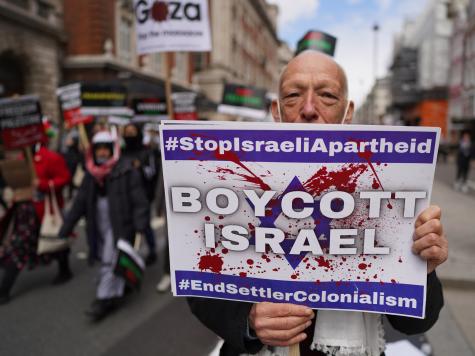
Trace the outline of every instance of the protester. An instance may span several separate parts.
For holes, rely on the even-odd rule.
[[[45,122],[44,127],[47,139],[33,147],[34,153],[34,164],[36,175],[36,179],[34,179],[34,184],[36,188],[36,193],[34,197],[35,208],[40,222],[42,221],[44,215],[45,203],[45,199],[50,198],[53,190],[55,197],[58,203],[58,207],[62,209],[64,205],[63,190],[71,181],[71,176],[65,162],[64,158],[58,153],[47,148],[48,140],[55,136],[49,127],[49,123]],[[58,275],[52,280],[54,285],[62,284],[70,280],[73,276],[69,264],[69,257],[70,249],[57,252],[52,255],[58,261]]]
[[[74,177],[79,166],[83,164],[83,154],[80,149],[79,136],[77,131],[71,131],[67,136],[65,142],[65,149],[63,155],[67,165],[71,177]],[[68,199],[72,198],[74,191],[77,187],[75,185],[74,179],[71,180],[68,186]]]
[[[464,193],[468,192],[467,180],[470,167],[470,162],[472,157],[473,149],[470,133],[466,131],[462,133],[458,148],[457,161],[457,172],[456,181],[454,186],[456,190],[460,190]]]
[[[373,356],[383,354],[385,343],[383,333],[381,315],[369,313],[323,310],[315,311],[305,306],[264,302],[254,304],[239,302],[209,299],[189,298],[189,302],[192,312],[209,328],[225,340],[219,355],[238,355],[252,353],[263,355],[289,355],[289,346],[300,343],[300,355],[366,355]],[[281,76],[279,88],[279,100],[272,103],[272,114],[276,121],[300,123],[337,124],[351,122],[355,105],[347,99],[347,80],[344,71],[332,58],[318,52],[305,51],[291,60]],[[418,216],[415,226],[413,252],[428,262],[427,293],[425,319],[419,319],[390,315],[385,315],[395,329],[408,334],[427,332],[436,321],[443,304],[442,288],[435,272],[436,267],[447,259],[447,244],[440,220],[440,208],[432,205]]]
[[[35,211],[35,208],[32,202],[33,194],[33,189],[31,186],[26,188],[14,189],[14,200],[13,204],[7,211],[0,224],[0,264],[4,269],[4,273],[0,285],[0,305],[10,302],[10,292],[20,272],[26,267],[30,269],[34,268],[39,261],[36,251],[40,223]]]
[[[93,321],[99,321],[119,307],[123,299],[125,286],[124,279],[114,274],[114,262],[117,256],[117,240],[124,239],[133,243],[136,233],[144,231],[148,223],[149,211],[139,172],[124,160],[120,159],[120,149],[118,141],[107,131],[102,131],[95,134],[92,140],[92,146],[86,154],[86,174],[74,200],[72,207],[65,216],[60,232],[61,237],[68,236],[81,217],[86,217],[86,232],[89,249],[89,260],[91,264],[95,261],[100,261],[99,280],[96,292],[96,297],[87,313]]]
[[[129,124],[124,127],[123,137],[125,144],[125,148],[123,152],[123,158],[132,166],[140,171],[142,178],[142,184],[145,190],[146,196],[150,205],[152,205],[155,198],[155,194],[158,176],[158,159],[153,150],[144,146],[143,141],[143,136],[139,127],[134,124]],[[156,262],[157,257],[156,250],[156,241],[155,234],[150,223],[151,217],[148,218],[149,222],[144,232],[149,251],[145,261],[147,265],[151,265]]]

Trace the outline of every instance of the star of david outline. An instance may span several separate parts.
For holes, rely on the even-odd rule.
[[[313,207],[313,212],[311,215],[315,224],[314,231],[322,249],[328,249],[329,245],[330,224],[331,220],[321,214],[319,207],[320,201],[314,199],[313,204],[306,204],[301,201],[297,204],[294,204],[294,208]],[[286,194],[293,191],[307,191],[297,176],[296,175],[282,193],[276,198],[277,202],[272,206],[270,210],[265,210],[272,212],[269,214],[266,213],[264,217],[257,217],[260,221],[260,225],[256,225],[256,227],[263,227],[276,228],[275,222],[283,212],[282,213],[281,203],[282,197]],[[281,246],[285,253],[284,256],[287,261],[294,270],[298,267],[302,260],[306,257],[309,252],[303,252],[298,255],[290,255],[290,251],[296,239],[289,239],[286,233],[286,238],[282,241]],[[249,240],[249,245],[255,245],[255,234],[253,231]],[[255,207],[250,200],[246,198],[246,200],[253,210],[255,211]]]

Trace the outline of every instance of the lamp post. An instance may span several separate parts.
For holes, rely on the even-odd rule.
[[[372,124],[379,123],[377,122],[376,103],[376,92],[377,86],[376,88],[377,79],[378,57],[378,37],[379,25],[375,22],[372,29],[374,33],[373,52],[373,87],[371,95],[372,96],[371,101],[371,118]]]

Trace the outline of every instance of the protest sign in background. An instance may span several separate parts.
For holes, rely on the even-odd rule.
[[[100,116],[126,116],[130,117],[133,115],[133,111],[127,107],[127,90],[124,86],[118,85],[96,84],[81,84],[81,114],[87,116],[87,115]]]
[[[16,149],[30,146],[38,142],[42,141],[45,137],[43,129],[40,103],[38,96],[24,96],[6,99],[0,99],[0,127],[3,144],[6,149]]]
[[[208,0],[197,0],[191,1],[187,0],[167,1],[143,0],[134,0],[134,7],[136,20],[137,50],[139,54],[159,52],[190,51],[198,51],[202,52],[211,50],[211,40],[208,7]]]
[[[132,101],[132,106],[135,114],[132,120],[134,122],[160,122],[158,121],[169,119],[167,108],[167,102],[166,97],[156,97],[154,98],[134,98]]]
[[[331,56],[334,56],[337,40],[337,38],[331,35],[324,32],[318,31],[309,31],[298,41],[295,56],[302,52],[306,50],[314,50],[322,52],[327,54]]]
[[[227,83],[229,84],[225,84],[223,95],[222,102],[218,107],[218,112],[250,118],[258,120],[264,120],[266,117],[267,111],[266,90],[253,87]]]
[[[270,124],[231,124],[181,125],[176,123],[161,125],[161,137],[168,220],[173,294],[190,295],[255,302],[260,301],[286,302],[304,304],[313,308],[355,310],[423,317],[425,307],[426,263],[411,252],[414,223],[417,216],[429,203],[440,129],[377,126]],[[269,200],[265,207],[259,203],[259,199]]]
[[[56,92],[59,100],[64,121],[69,128],[80,124],[85,124],[93,121],[93,116],[86,116],[81,114],[81,87],[80,83],[74,83],[72,84],[66,85],[58,88]]]
[[[172,94],[172,98],[174,110],[173,109],[174,115],[174,120],[198,120],[198,115],[196,107],[196,100],[197,94],[193,92],[177,92]]]

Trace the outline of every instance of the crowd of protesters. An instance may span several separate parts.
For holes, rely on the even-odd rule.
[[[156,235],[152,227],[152,217],[159,215],[164,216],[163,193],[161,178],[159,140],[156,126],[131,123],[121,127],[110,125],[105,121],[84,129],[82,137],[77,128],[70,129],[64,134],[56,152],[49,147],[59,139],[49,125],[45,125],[45,140],[28,149],[32,154],[32,162],[28,168],[28,151],[6,152],[2,161],[23,162],[25,167],[30,169],[30,186],[10,190],[11,194],[3,194],[11,184],[5,179],[3,166],[1,180],[2,192],[1,196],[2,214],[0,225],[0,266],[4,271],[0,276],[0,305],[10,301],[15,282],[22,270],[50,263],[58,263],[58,273],[51,282],[56,285],[64,284],[74,277],[69,264],[71,246],[79,235],[75,233],[76,224],[84,217],[89,264],[97,267],[98,273],[96,293],[86,314],[94,321],[98,321],[122,305],[128,291],[132,291],[140,281],[141,275],[131,276],[130,272],[120,269],[121,253],[130,253],[132,262],[139,267],[139,271],[157,262],[163,264],[165,273],[157,286],[158,291],[168,291],[170,286],[168,250],[162,260],[157,259]],[[52,239],[46,240],[42,232],[48,230],[55,207],[60,211],[60,224]],[[142,235],[147,247],[144,257],[138,254]]]

